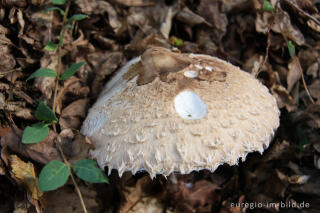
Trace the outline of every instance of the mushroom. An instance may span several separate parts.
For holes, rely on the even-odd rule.
[[[104,88],[97,101],[90,110],[82,128],[81,132],[92,140],[96,148],[89,153],[96,160],[101,168],[108,167],[108,174],[113,169],[117,169],[121,178],[124,171],[130,171],[134,174],[139,171],[146,170],[152,178],[159,174],[167,176],[173,172],[184,174],[204,169],[212,171],[222,164],[236,165],[240,159],[244,160],[247,154],[254,151],[263,152],[268,146],[279,124],[279,111],[275,98],[269,93],[267,88],[256,79],[232,64],[217,58],[205,55],[176,53],[164,48],[154,47],[145,51],[143,55],[128,62]]]

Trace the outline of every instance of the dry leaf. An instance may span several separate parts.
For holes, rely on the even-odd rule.
[[[293,60],[289,63],[288,68],[289,71],[287,75],[287,91],[290,93],[292,89],[296,83],[301,77],[301,73],[299,69],[298,58],[295,58],[298,60]]]
[[[95,149],[93,145],[88,143],[84,135],[77,133],[75,136],[71,129],[64,129],[60,134],[58,137],[60,137],[61,142],[63,150],[63,151],[68,158],[68,159],[71,164],[75,163],[79,160],[87,158],[89,158],[89,150],[91,149]]]
[[[204,19],[204,18],[190,10],[189,8],[185,7],[177,13],[176,18],[180,21],[187,24],[192,27],[196,25],[204,24],[209,26],[213,26],[208,22]]]
[[[1,138],[1,146],[3,147],[7,146],[13,151],[19,153],[25,157],[30,158],[37,162],[44,164],[45,164],[54,159],[60,160],[60,156],[57,149],[54,146],[54,138],[56,137],[56,133],[52,131],[50,131],[49,136],[44,140],[39,143],[30,145],[23,144],[21,141],[22,132],[23,131],[18,129],[14,131],[11,128],[11,131],[6,134],[2,137]]]
[[[299,46],[304,44],[305,40],[304,36],[298,28],[291,23],[290,17],[287,12],[283,11],[279,6],[278,11],[278,12],[274,14],[267,12],[263,12],[262,14],[258,13],[257,14],[255,25],[257,33],[258,32],[265,33],[265,35],[268,31],[270,25],[270,21],[273,15],[274,17],[274,25],[273,23],[271,30],[277,33],[281,33],[283,37],[287,38],[294,41],[295,43],[299,45]]]
[[[220,41],[227,31],[228,20],[226,14],[222,13],[219,9],[219,1],[215,0],[202,0],[199,5],[197,9],[198,14],[201,14],[202,17],[213,26],[213,28],[212,33],[216,40]]]
[[[0,77],[8,73],[15,67],[16,63],[16,62],[14,58],[11,54],[7,45],[0,45],[0,59],[1,57],[0,64]]]
[[[82,86],[80,79],[74,76],[72,76],[72,77],[65,81],[64,82],[63,86],[58,93],[57,98],[57,103],[56,112],[59,114],[61,114],[62,104],[63,106],[63,101],[69,97],[69,93],[70,94],[77,96],[85,97],[89,94],[90,90],[89,87],[85,86]]]
[[[47,192],[43,197],[43,213],[79,213],[83,212],[82,206],[81,206],[78,195],[74,191],[73,187],[65,186],[53,191]],[[89,213],[98,213],[99,209],[97,196],[97,192],[90,187],[81,185],[79,187],[83,197],[84,202]]]
[[[319,81],[318,79],[314,81],[309,87],[309,89],[311,96],[319,100],[320,100],[320,79]]]
[[[200,180],[191,185],[187,183],[181,181],[178,183],[179,191],[174,194],[174,201],[176,204],[178,212],[195,212],[197,208],[205,205],[206,204],[213,204],[219,200],[219,196],[215,191],[219,189],[219,186],[213,183],[206,180]]]
[[[43,192],[39,190],[38,184],[38,180],[36,176],[33,164],[30,162],[26,163],[19,158],[19,157],[15,155],[11,155],[10,164],[13,173],[17,181],[18,182],[26,187],[30,193],[32,198],[36,200],[39,200],[43,194]]]
[[[151,6],[155,5],[155,0],[116,0],[117,3],[122,4],[129,7],[136,6]]]
[[[316,78],[318,75],[319,68],[319,64],[320,63],[316,62],[314,63],[308,67],[306,72],[308,76],[309,75],[310,75],[314,78]]]
[[[280,108],[286,107],[286,108],[288,111],[289,112],[295,111],[297,107],[294,100],[290,95],[286,89],[282,86],[280,85],[273,85],[271,89],[272,94],[276,97],[278,106]]]
[[[59,123],[62,129],[69,129],[67,128],[75,129],[79,128],[81,124],[81,121],[84,119],[86,115],[87,107],[89,100],[87,99],[80,99],[78,100],[73,102],[65,108],[62,111],[59,121]]]

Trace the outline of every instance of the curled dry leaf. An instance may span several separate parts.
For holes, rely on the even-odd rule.
[[[289,63],[288,68],[289,71],[287,75],[287,91],[290,93],[292,89],[296,83],[301,77],[301,72],[300,72],[298,57],[297,60],[293,60]]]
[[[309,89],[311,96],[319,100],[320,100],[320,79],[319,81],[318,79],[314,81],[309,87]]]
[[[102,15],[106,13],[108,14],[108,20],[111,27],[116,34],[118,34],[123,26],[122,27],[123,24],[114,7],[109,3],[105,1],[99,0],[76,0],[75,3],[79,6],[82,13],[89,14],[100,14]]]
[[[147,36],[147,37],[135,40],[132,40],[131,43],[125,46],[126,55],[128,55],[134,57],[138,55],[143,53],[148,47],[153,46],[163,47],[170,48],[170,45],[166,39],[162,38],[159,34],[153,33]]]
[[[61,87],[59,93],[58,91],[57,99],[57,103],[56,112],[59,114],[61,114],[61,110],[63,105],[63,101],[68,97],[68,94],[73,94],[71,95],[85,97],[89,94],[90,90],[89,87],[85,86],[82,86],[80,79],[74,76],[72,76],[72,77],[65,81],[62,88]]]
[[[208,26],[213,26],[208,22],[204,19],[204,18],[190,10],[190,9],[186,7],[184,8],[178,12],[176,16],[177,20],[178,20],[189,25],[189,26],[193,26],[192,27],[196,25],[204,24]]]
[[[309,75],[310,75],[314,78],[316,78],[318,75],[319,68],[319,64],[320,63],[316,62],[314,63],[308,67],[306,72],[308,76]]]
[[[68,158],[68,159],[71,164],[75,163],[79,160],[88,158],[88,156],[89,150],[94,148],[94,146],[86,141],[86,139],[84,135],[77,133],[72,133],[74,132],[70,129],[65,129],[60,133],[59,137],[61,137],[61,141],[64,153]]]
[[[279,85],[273,85],[271,89],[272,94],[276,97],[277,101],[278,107],[281,108],[285,107],[289,113],[290,112],[295,111],[297,107],[294,100],[290,95],[286,89],[283,86]]]
[[[1,57],[0,64],[0,76],[4,75],[10,72],[15,67],[16,63],[15,59],[14,58],[11,54],[7,45],[0,45],[0,59]]]
[[[171,28],[171,20],[176,13],[176,9],[175,7],[176,3],[172,6],[167,6],[164,1],[156,1],[155,5],[151,7],[131,7],[129,10],[129,14],[127,17],[127,22],[129,25],[131,32],[133,32],[136,30],[133,28],[137,27],[143,32],[141,33],[148,35],[154,32],[161,34],[166,38],[168,38],[168,34]]]
[[[156,0],[116,0],[117,3],[124,5],[128,7],[139,6],[151,6],[155,5]]]
[[[57,135],[52,131],[50,131],[49,136],[44,140],[39,143],[31,145],[22,144],[21,139],[23,131],[18,129],[14,130],[10,129],[12,130],[6,134],[2,137],[1,138],[1,146],[3,147],[7,146],[8,147],[13,151],[18,153],[27,158],[29,158],[35,161],[40,163],[45,164],[54,159],[60,160],[60,157],[58,151],[54,146],[54,139]]]
[[[88,56],[89,60],[89,63],[93,64],[94,66],[93,70],[95,71],[95,77],[92,83],[92,90],[93,96],[97,96],[101,90],[103,86],[104,81],[106,77],[107,76],[111,74],[117,69],[121,62],[124,55],[120,52],[112,52],[114,53],[109,53],[105,54],[101,53],[93,53]]]
[[[306,121],[307,125],[314,128],[320,128],[320,103],[316,103],[314,104],[310,104],[307,109],[306,112],[304,112],[301,118],[301,120]]]
[[[62,129],[66,129],[69,128],[73,129],[77,129],[80,127],[82,119],[84,119],[86,115],[87,108],[89,100],[87,99],[80,99],[78,100],[73,102],[65,108],[62,111],[59,121],[59,123]]]
[[[13,177],[15,178],[17,182],[23,185],[27,188],[29,193],[30,193],[32,198],[35,200],[39,200],[43,194],[43,192],[39,190],[38,183],[38,179],[37,179],[35,171],[34,166],[31,162],[26,163],[19,158],[19,157],[15,155],[11,155],[10,161],[11,171],[13,173]]]
[[[179,189],[173,196],[173,202],[174,202],[176,207],[177,207],[178,212],[196,212],[197,208],[205,205],[206,204],[213,204],[220,201],[220,197],[217,191],[219,188],[219,186],[213,183],[206,180],[201,180],[194,183],[195,184],[190,186],[184,182],[179,182],[178,185]]]
[[[246,8],[251,6],[251,4],[250,0],[222,0],[222,11],[229,12],[233,10],[239,9],[239,10],[243,9],[244,10]]]
[[[271,23],[272,16],[274,16],[274,23],[271,28],[274,32],[282,34],[283,37],[292,40],[297,44],[302,46],[305,42],[305,40],[304,36],[298,28],[292,24],[289,16],[287,12],[283,11],[281,7],[277,4],[278,5],[277,12],[274,14],[268,12],[258,13],[257,14],[255,23],[256,31],[262,33],[266,34],[268,31],[269,27]],[[261,4],[255,7],[259,10],[261,8]]]
[[[216,40],[220,41],[225,34],[227,30],[228,20],[226,14],[221,12],[219,8],[219,1],[206,0],[202,0],[199,5],[197,9],[198,13],[208,22],[213,26],[213,30],[212,32]]]
[[[134,187],[126,187],[123,191],[125,197],[125,201],[122,205],[120,209],[120,213],[145,213],[143,212],[152,213],[159,213],[163,212],[163,208],[164,208],[156,198],[146,195],[151,193],[150,192],[150,188],[152,191],[152,185],[156,185],[154,183],[149,177],[145,176],[145,177],[139,179],[135,185]]]

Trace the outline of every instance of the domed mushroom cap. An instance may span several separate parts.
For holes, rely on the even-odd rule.
[[[91,109],[82,127],[82,133],[90,138],[97,148],[89,153],[97,160],[100,167],[108,166],[109,171],[116,168],[121,176],[124,171],[131,171],[134,175],[137,171],[146,170],[153,178],[157,173],[166,176],[175,171],[185,174],[195,170],[207,169],[213,171],[220,165],[224,163],[232,165],[236,164],[240,158],[244,159],[249,152],[258,151],[262,153],[268,146],[279,123],[279,111],[275,99],[259,81],[237,67],[217,58],[204,55],[185,54],[175,53],[163,48],[150,48],[142,56],[131,61],[107,84],[97,101]]]

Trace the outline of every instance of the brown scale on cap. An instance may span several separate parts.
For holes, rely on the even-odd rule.
[[[153,178],[156,174],[168,175],[174,171],[185,174],[195,170],[207,169],[214,171],[220,164],[227,163],[231,165],[237,164],[240,158],[244,159],[249,152],[257,151],[261,152],[268,147],[273,135],[279,124],[279,112],[275,99],[259,81],[237,67],[217,58],[203,55],[173,53],[169,50],[162,48],[150,48],[141,57],[134,59],[121,69],[117,74],[105,87],[95,105],[91,108],[82,128],[82,133],[88,136],[94,143],[97,148],[90,153],[92,157],[97,159],[100,166],[118,170],[120,177],[124,171],[130,171],[134,173],[145,169]]]

